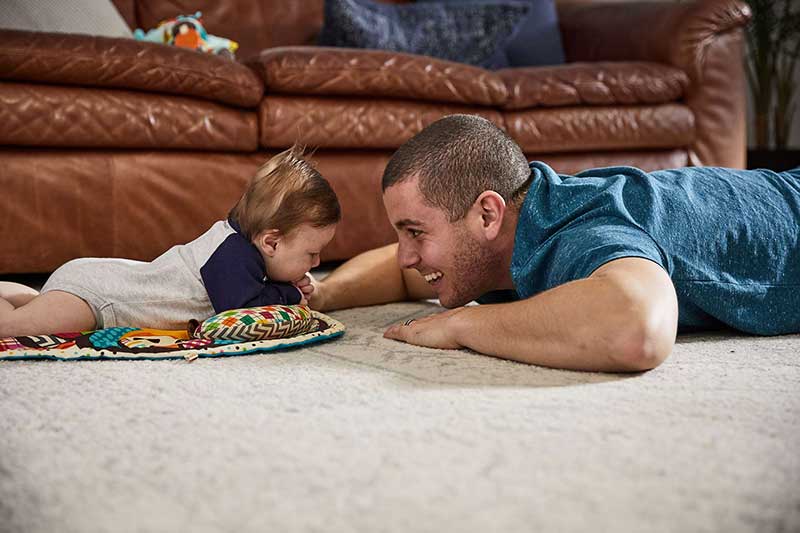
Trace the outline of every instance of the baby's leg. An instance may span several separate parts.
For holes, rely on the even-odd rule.
[[[94,314],[90,306],[82,298],[66,292],[53,290],[36,296],[24,305],[13,310],[7,310],[0,308],[0,337],[27,335],[48,334],[91,330],[95,328],[96,322]]]
[[[25,285],[13,282],[0,282],[0,313],[8,308],[6,304],[10,304],[11,309],[23,306],[39,294],[39,292]]]

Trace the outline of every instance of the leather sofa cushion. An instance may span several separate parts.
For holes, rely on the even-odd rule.
[[[691,110],[683,104],[670,104],[627,106],[588,106],[552,109],[541,108],[501,113],[487,108],[395,100],[355,99],[267,95],[259,108],[260,142],[264,148],[281,148],[296,142],[323,148],[372,148],[395,149],[427,125],[446,115],[456,113],[474,113],[485,117],[507,131],[527,153],[570,152],[597,149],[685,148],[694,138],[694,117]]]
[[[424,56],[383,51],[317,47],[283,47],[266,50],[247,64],[261,75],[268,93],[311,95],[331,95],[405,99],[491,106],[500,105],[506,101],[507,92],[502,80],[492,72],[474,66],[446,61]]]
[[[172,151],[101,150],[97,151],[14,149],[0,149],[0,189],[14,202],[4,202],[0,218],[0,234],[7,236],[0,251],[0,272],[50,272],[68,260],[78,257],[121,257],[150,261],[175,244],[189,242],[208,229],[215,221],[225,217],[245,189],[250,178],[260,165],[275,153],[230,154]],[[396,237],[381,200],[380,177],[392,152],[360,151],[317,151],[312,157],[313,163],[329,181],[339,197],[343,209],[340,229],[323,252],[323,260],[341,260],[392,241]]]
[[[190,149],[232,151],[251,151],[257,149],[257,121],[255,112],[223,106],[212,102],[190,98],[129,91],[0,82],[0,144],[10,146],[87,147],[164,149]]]
[[[682,104],[662,104],[654,106],[623,106],[540,109],[506,112],[504,116],[507,133],[518,143],[525,152],[537,153],[548,152],[572,152],[592,150],[604,150],[687,147],[695,138],[694,115],[688,107]]]
[[[501,113],[492,109],[460,105],[396,100],[335,98],[267,95],[259,108],[260,142],[264,148],[283,148],[296,142],[322,148],[396,148],[429,124],[449,114],[468,113],[480,115],[502,127]]]
[[[5,239],[0,259],[0,272],[24,272],[51,271],[70,259],[77,257],[123,257],[132,259],[151,260],[174,244],[189,242],[225,215],[241,194],[253,173],[265,158],[244,154],[210,154],[178,151],[46,150],[29,149],[22,151],[0,150],[0,185],[15,202],[4,202],[0,230],[37,238]]]
[[[480,68],[422,56],[381,51],[314,47],[284,47],[267,50],[248,63],[263,79],[268,93],[307,95],[379,97],[490,106],[513,110],[531,108],[582,105],[607,105],[658,104],[678,101],[686,94],[689,84],[688,76],[681,70],[667,65],[645,62],[616,62],[582,63],[545,67],[522,67],[491,72]]]
[[[256,75],[244,65],[222,57],[159,44],[118,38],[96,37],[85,35],[0,30],[0,79],[9,80],[100,87],[118,88],[192,96],[232,105],[246,107],[255,107],[263,96],[263,85]]]
[[[580,63],[548,67],[532,67],[500,70],[498,74],[506,85],[508,96],[503,108],[513,110],[528,108],[585,105],[617,105],[654,104],[674,102],[684,97],[689,86],[689,78],[682,70],[662,64],[643,62],[599,62],[595,63]]]

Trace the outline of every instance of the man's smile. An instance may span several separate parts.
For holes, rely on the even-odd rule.
[[[430,283],[434,282],[443,276],[442,272],[438,271],[430,273],[424,275],[424,279]]]

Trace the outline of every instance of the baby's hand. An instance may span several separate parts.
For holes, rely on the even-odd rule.
[[[297,305],[308,305],[308,300],[311,294],[314,290],[314,287],[311,281],[312,279],[310,274],[306,273],[303,277],[293,283],[301,293],[301,302]]]
[[[320,304],[320,300],[318,292],[315,294],[318,282],[310,273],[306,273],[302,278],[294,283],[297,288],[301,291],[303,297],[304,305],[309,305],[315,309],[319,309]]]

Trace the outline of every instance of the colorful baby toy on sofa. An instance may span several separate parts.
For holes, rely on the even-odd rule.
[[[154,28],[145,33],[141,28],[134,31],[134,39],[139,40],[154,42],[181,47],[208,53],[212,53],[233,58],[235,52],[238,48],[238,43],[228,39],[208,34],[201,21],[202,14],[199,10],[193,15],[179,15],[174,18],[162,21]]]

